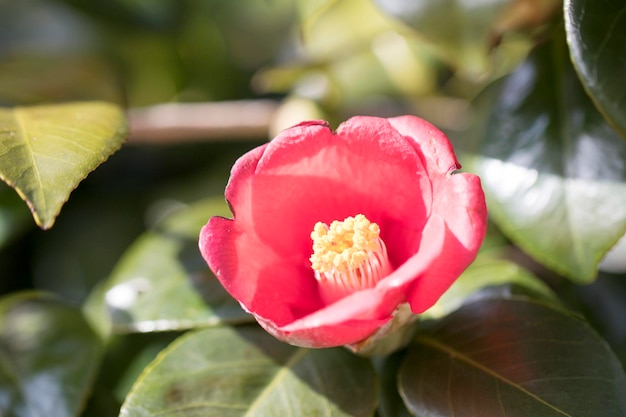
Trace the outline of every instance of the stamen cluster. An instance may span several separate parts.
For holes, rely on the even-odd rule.
[[[319,221],[314,227],[311,237],[313,241],[313,253],[310,259],[316,278],[323,287],[323,291],[329,299],[336,299],[358,290],[375,286],[377,282],[386,276],[391,270],[385,245],[380,236],[380,230],[377,224],[369,221],[362,213],[339,221],[333,221],[329,226]]]

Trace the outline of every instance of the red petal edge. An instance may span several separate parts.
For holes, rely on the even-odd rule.
[[[321,121],[306,122],[287,130],[271,143],[252,150],[237,161],[233,168],[226,195],[236,212],[236,221],[213,217],[202,230],[199,243],[201,252],[226,289],[253,313],[261,325],[278,338],[296,345],[310,347],[327,347],[355,343],[367,337],[388,321],[397,304],[408,300],[414,313],[423,312],[433,304],[474,258],[484,236],[486,227],[486,206],[478,177],[468,174],[449,174],[459,166],[448,139],[431,124],[413,116],[389,119],[389,123],[408,140],[410,145],[421,155],[432,182],[433,201],[430,216],[421,236],[420,250],[374,288],[356,293],[320,309],[320,301],[311,295],[315,291],[310,280],[289,279],[286,283],[282,277],[308,275],[301,266],[290,268],[277,253],[267,248],[262,238],[255,233],[255,213],[252,209],[253,179],[263,167],[280,166],[288,159],[287,166],[301,156],[281,152],[283,147],[306,140],[317,139],[315,132],[334,141],[327,124]],[[260,281],[249,278],[260,274],[256,268],[273,265],[264,282],[291,288],[280,293],[266,291],[259,297],[257,285]],[[349,135],[372,120],[378,125],[383,119],[360,117],[346,121],[337,132]],[[254,254],[245,254],[246,262],[238,262],[239,249],[255,247]],[[291,309],[295,305],[313,313],[303,314]],[[272,320],[262,316],[259,311],[271,311]],[[303,317],[294,321],[292,317]]]

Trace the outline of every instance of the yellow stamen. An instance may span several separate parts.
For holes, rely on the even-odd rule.
[[[319,282],[333,286],[333,299],[361,289],[373,287],[376,283],[390,272],[390,266],[384,242],[380,238],[380,230],[377,224],[369,221],[362,213],[341,221],[333,221],[329,226],[321,222],[315,224],[311,237],[313,241],[313,253],[310,259],[312,268]]]

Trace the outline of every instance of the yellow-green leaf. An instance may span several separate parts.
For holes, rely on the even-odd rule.
[[[298,348],[279,342],[259,327],[253,326],[219,327],[190,332],[180,337],[158,355],[137,380],[121,408],[120,417],[174,416],[179,417],[251,417],[289,416],[368,417],[373,416],[378,400],[378,390],[376,376],[370,362],[343,349],[308,349]]]
[[[0,109],[0,178],[16,190],[20,196],[28,205],[37,224],[45,230],[51,227],[72,190],[92,171],[120,147],[126,135],[126,125],[124,113],[118,106],[103,102],[68,103],[68,104],[10,108]]]

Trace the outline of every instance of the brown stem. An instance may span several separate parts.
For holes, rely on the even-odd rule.
[[[139,144],[154,143],[173,143],[206,140],[217,140],[258,139],[267,138],[271,121],[278,106],[277,101],[265,100],[242,100],[208,103],[180,103],[162,104],[149,107],[130,109],[128,113],[130,128],[129,143]]]

